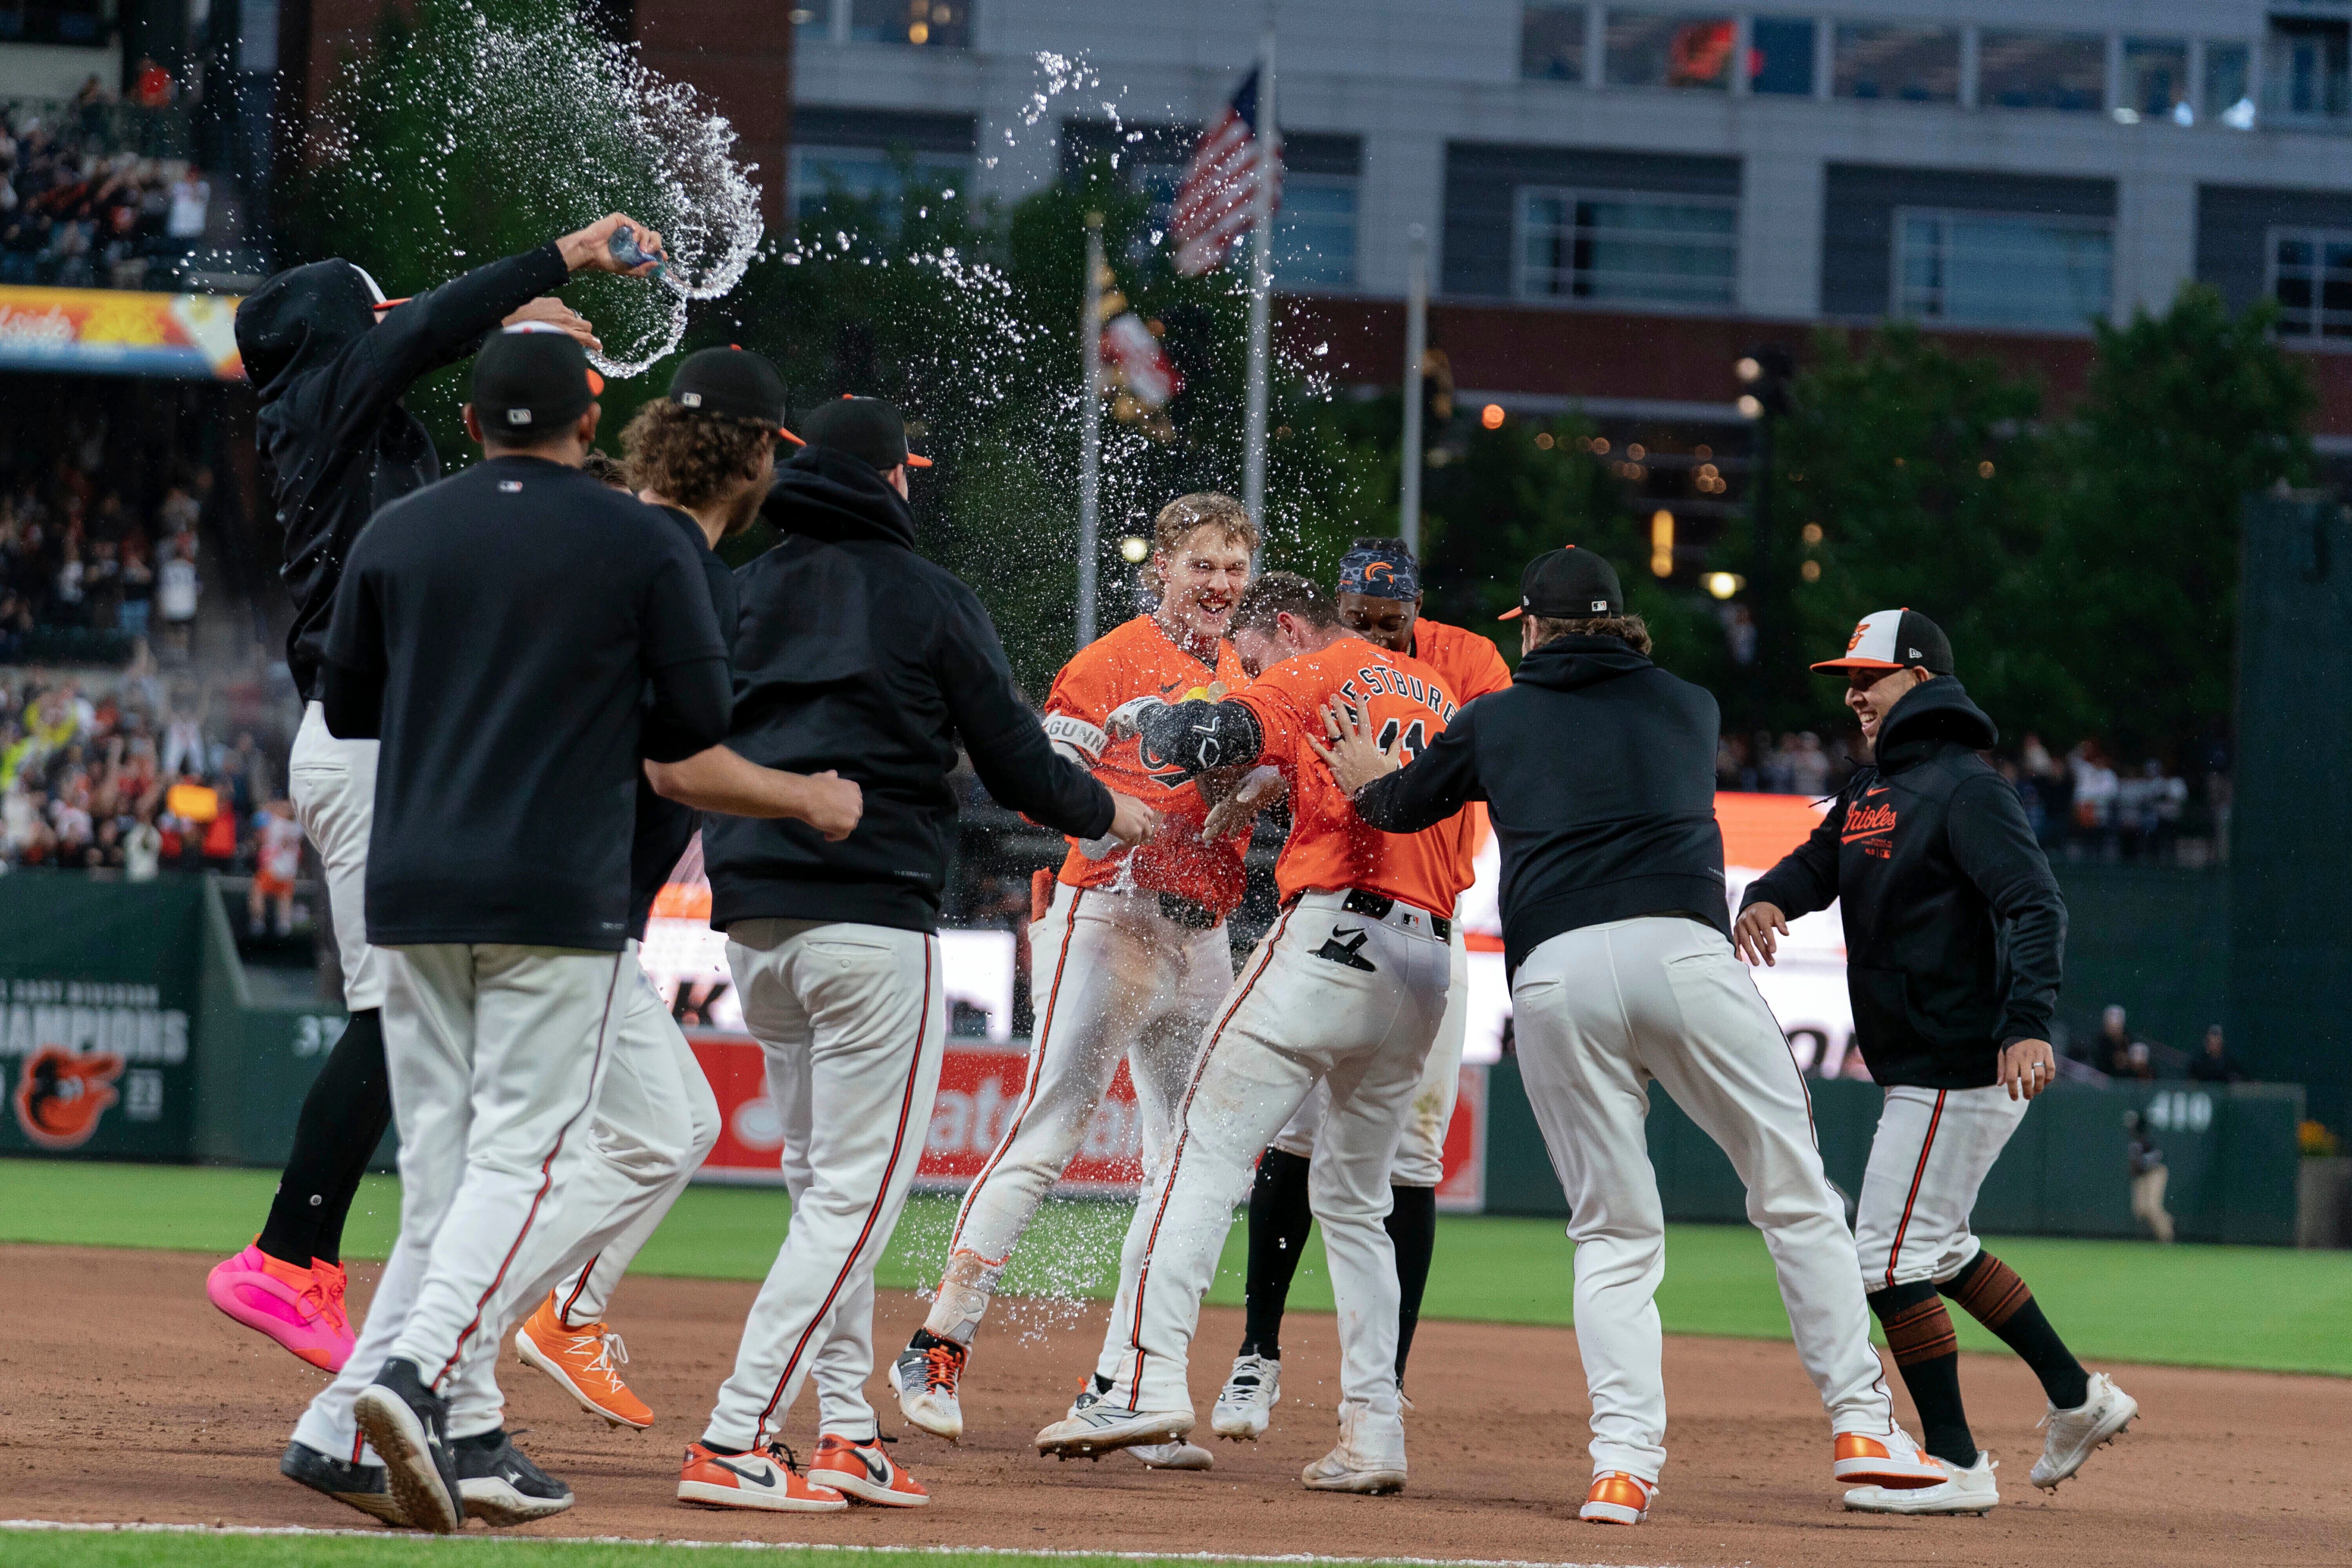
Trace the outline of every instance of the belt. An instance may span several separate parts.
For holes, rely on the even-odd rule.
[[[1416,934],[1424,931],[1442,942],[1450,941],[1452,920],[1385,895],[1351,888],[1344,890],[1341,907],[1345,912],[1370,918]],[[1296,904],[1299,898],[1296,896],[1289,902]]]

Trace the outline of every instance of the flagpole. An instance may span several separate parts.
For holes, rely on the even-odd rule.
[[[1419,557],[1423,473],[1424,363],[1426,355],[1427,259],[1428,250],[1424,226],[1416,223],[1410,227],[1410,254],[1400,513],[1400,532],[1409,551]]]
[[[1246,510],[1262,533],[1265,527],[1265,480],[1269,386],[1270,298],[1272,266],[1274,187],[1282,151],[1276,117],[1275,31],[1270,24],[1264,34],[1257,110],[1259,145],[1257,149],[1258,175],[1253,196],[1253,239],[1244,499]]]
[[[1081,455],[1077,551],[1078,584],[1076,645],[1081,651],[1096,639],[1097,624],[1098,574],[1098,509],[1101,455],[1101,395],[1102,391],[1101,330],[1102,276],[1105,269],[1102,236],[1103,214],[1097,212],[1087,214],[1086,279],[1080,331],[1084,381],[1081,417]]]

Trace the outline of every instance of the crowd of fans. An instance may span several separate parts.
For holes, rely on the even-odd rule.
[[[2151,756],[2134,765],[2117,763],[2097,740],[2085,740],[2063,754],[2053,753],[2036,734],[2027,733],[2013,754],[1998,757],[1995,763],[2016,788],[2038,837],[2049,853],[2071,859],[2170,859],[2207,856],[2226,837],[2231,787],[2223,755],[2200,757],[2187,777]],[[1857,731],[1832,743],[1808,731],[1780,735],[1725,733],[1718,742],[1717,773],[1718,789],[1799,795],[1818,799],[1834,795],[1869,756]]]
[[[131,639],[149,639],[168,661],[187,658],[202,588],[198,567],[198,525],[215,484],[210,469],[197,467],[174,479],[149,506],[104,482],[102,431],[87,442],[70,441],[46,471],[17,469],[0,484],[0,662],[18,659],[40,628],[118,632]]]
[[[166,678],[143,653],[119,677],[97,678],[0,666],[0,864],[114,871],[142,880],[167,869],[247,872],[287,840],[290,808],[285,804],[287,737],[258,717],[252,693],[226,692]],[[281,932],[292,919],[291,900],[279,898],[274,911]],[[253,722],[234,721],[242,710]]]
[[[162,287],[180,264],[204,246],[211,216],[212,184],[187,157],[183,123],[169,112],[177,86],[152,60],[142,60],[130,103],[118,103],[94,75],[68,105],[12,103],[0,111],[0,283],[80,287]]]

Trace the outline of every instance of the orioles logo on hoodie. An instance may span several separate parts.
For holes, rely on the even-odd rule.
[[[45,1150],[70,1150],[87,1142],[96,1131],[104,1110],[119,1101],[113,1084],[124,1069],[123,1057],[113,1052],[78,1053],[63,1046],[44,1045],[28,1058],[12,1100],[18,1122],[28,1140]]]

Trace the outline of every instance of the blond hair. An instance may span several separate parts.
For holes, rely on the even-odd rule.
[[[1242,502],[1226,493],[1211,491],[1191,493],[1173,500],[1161,509],[1154,522],[1154,544],[1156,552],[1173,552],[1196,531],[1205,527],[1217,529],[1223,542],[1238,544],[1254,554],[1260,545],[1260,534]]]

